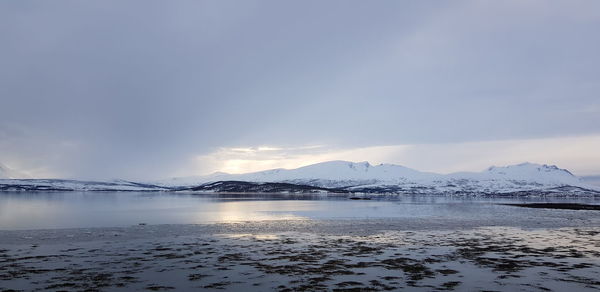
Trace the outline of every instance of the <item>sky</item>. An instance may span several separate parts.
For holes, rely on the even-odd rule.
[[[255,1],[249,0],[145,1],[39,1],[0,1],[0,163],[26,177],[41,178],[153,179],[207,174],[216,171],[237,173],[282,167],[290,168],[333,159],[401,164],[418,170],[439,172],[478,171],[490,166],[528,162],[557,164],[579,175],[600,175],[600,10],[600,1],[335,1]]]

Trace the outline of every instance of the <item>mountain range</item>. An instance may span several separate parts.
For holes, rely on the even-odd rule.
[[[321,193],[329,193],[414,194],[467,194],[502,195],[600,195],[600,187],[587,184],[567,170],[553,165],[544,165],[528,163],[499,167],[492,166],[481,172],[464,172],[445,174],[418,171],[400,165],[388,164],[371,165],[367,162],[329,161],[292,169],[278,169],[242,174],[215,173],[207,176],[176,178],[151,182],[136,182],[120,180],[106,181],[92,181],[40,179],[0,179],[0,190],[9,191],[63,190],[98,191],[186,191],[213,192],[238,192]]]

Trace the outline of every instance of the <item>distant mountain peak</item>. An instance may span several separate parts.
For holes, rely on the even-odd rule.
[[[516,175],[535,174],[536,172],[541,173],[553,173],[559,175],[567,175],[573,177],[575,177],[571,172],[566,169],[559,168],[555,165],[541,164],[526,162],[518,164],[498,167],[499,166],[492,166],[485,170],[489,173],[494,173],[502,175],[506,175],[511,174]]]
[[[230,180],[254,182],[290,182],[323,187],[342,187],[364,185],[405,185],[409,184],[426,186],[440,184],[455,185],[457,181],[485,182],[485,185],[545,185],[549,186],[578,185],[582,182],[570,172],[553,165],[539,164],[527,162],[508,166],[493,166],[481,172],[469,172],[455,173],[446,175],[419,171],[404,166],[392,164],[384,164],[372,165],[368,161],[358,162],[335,160],[308,165],[293,169],[277,169],[248,173],[205,177],[205,182],[220,180]]]
[[[153,183],[140,183],[125,181],[98,182],[65,180],[11,180],[0,182],[0,190],[149,190],[239,192],[340,192],[415,194],[502,194],[525,195],[589,195],[600,196],[600,188],[584,183],[570,172],[553,165],[526,163],[504,166],[492,166],[481,172],[466,172],[447,174],[439,174],[420,171],[394,164],[384,164],[372,165],[368,162],[355,162],[336,160],[309,165],[293,169],[275,169],[243,174],[216,173],[202,177],[175,178]],[[6,170],[3,165],[0,170]]]

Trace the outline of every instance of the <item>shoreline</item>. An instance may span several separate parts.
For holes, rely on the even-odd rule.
[[[519,203],[521,204],[513,203],[503,204],[502,205],[528,208],[547,209],[573,210],[595,210],[600,211],[600,205],[592,204],[567,203]]]
[[[600,228],[600,217],[596,211],[590,210],[561,210],[547,209],[548,217],[540,216],[528,220],[515,222],[509,218],[502,217],[484,220],[479,219],[434,217],[430,218],[376,218],[314,219],[270,220],[221,222],[210,222],[194,224],[152,224],[140,223],[136,225],[109,227],[86,227],[0,230],[0,245],[7,244],[26,244],[35,242],[56,243],[80,241],[110,240],[121,240],[183,236],[193,234],[273,233],[290,232],[302,232],[329,235],[341,235],[368,236],[388,231],[432,231],[465,230],[492,227],[499,227],[531,229],[590,228]],[[562,212],[566,217],[562,216],[556,212]],[[590,213],[595,216],[588,216]]]
[[[414,291],[489,290],[502,291],[529,290],[552,291],[597,291],[600,287],[600,255],[600,225],[541,228],[490,226],[434,226],[417,229],[387,220],[307,220],[302,222],[278,221],[191,225],[142,225],[119,228],[93,228],[0,232],[0,290],[34,290],[157,291],[202,289],[210,291],[227,290],[240,291],[382,291],[404,289]]]

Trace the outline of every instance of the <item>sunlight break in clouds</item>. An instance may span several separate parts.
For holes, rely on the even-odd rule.
[[[464,171],[480,171],[492,165],[504,165],[528,162],[555,164],[560,167],[569,169],[577,175],[587,175],[597,173],[600,162],[600,136],[582,136],[558,138],[511,140],[481,142],[376,146],[358,148],[340,149],[323,146],[294,147],[290,148],[269,146],[251,147],[221,148],[212,153],[195,157],[192,172],[196,174],[206,174],[217,171],[232,173],[243,173],[278,168],[295,168],[320,162],[334,160],[367,161],[373,164],[386,163],[398,164],[419,170],[446,173]]]

